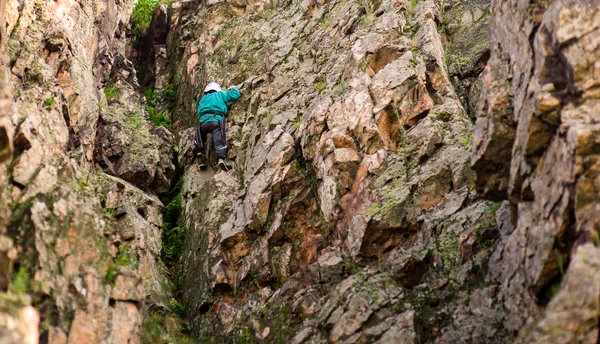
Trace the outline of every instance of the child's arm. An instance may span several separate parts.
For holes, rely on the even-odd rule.
[[[227,103],[231,103],[235,101],[240,98],[241,95],[239,90],[235,87],[230,87],[229,89],[223,92],[223,101]]]

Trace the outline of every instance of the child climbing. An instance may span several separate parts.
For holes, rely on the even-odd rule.
[[[201,159],[200,166],[202,169],[206,168],[206,158],[202,156],[203,143],[206,142],[207,134],[212,132],[212,140],[218,161],[218,165],[222,170],[227,171],[231,169],[231,165],[226,160],[227,155],[226,128],[226,117],[228,113],[228,107],[240,97],[240,92],[237,87],[231,86],[225,91],[222,90],[219,84],[215,82],[211,82],[206,87],[204,91],[204,95],[200,101],[197,110],[197,114],[200,118],[200,123],[196,130],[194,141],[194,155]]]

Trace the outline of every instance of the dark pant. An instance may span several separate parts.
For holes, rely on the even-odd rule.
[[[217,159],[225,159],[227,154],[226,130],[224,121],[215,121],[213,122],[204,122],[197,126],[194,141],[194,150],[195,154],[203,151],[204,143],[206,143],[208,133],[212,133],[212,139]]]

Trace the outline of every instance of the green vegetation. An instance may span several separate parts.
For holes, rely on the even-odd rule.
[[[162,93],[163,99],[168,100],[166,101],[172,102],[176,100],[177,92],[175,89],[173,84],[169,83],[163,88]]]
[[[54,105],[56,101],[55,100],[52,96],[51,98],[49,98],[45,99],[44,104],[46,106],[50,106]]]
[[[197,339],[199,343],[211,344],[226,343],[254,344],[263,343],[267,343],[280,344],[289,343],[295,332],[294,329],[299,324],[300,317],[293,313],[291,304],[287,303],[271,303],[251,314],[243,314],[240,322],[228,335],[221,335],[222,331],[217,331],[207,323],[201,326],[201,331]],[[258,339],[255,333],[263,330],[270,327],[269,335],[263,340]],[[254,327],[257,320],[258,328]]]
[[[470,135],[460,140],[459,143],[464,147],[468,147],[473,140],[474,138],[474,133],[471,133]]]
[[[167,4],[170,2],[167,0],[139,0],[135,2],[131,17],[133,30],[134,34],[139,37],[145,34],[152,20],[153,14],[155,8],[158,4],[163,3]]]
[[[342,79],[339,84],[334,87],[333,90],[333,95],[338,96],[340,96],[347,92],[348,87],[347,82],[343,79]]]
[[[271,123],[275,115],[275,111],[271,109],[267,112],[267,119],[269,124]]]
[[[106,86],[104,90],[104,93],[108,101],[119,98],[120,96],[120,90],[118,90],[115,86],[110,83]]]
[[[412,14],[417,5],[421,0],[411,0],[411,2],[409,12],[410,13]]]
[[[326,80],[323,78],[318,78],[314,85],[316,91],[320,92],[324,90],[326,88],[327,84]]]
[[[180,180],[175,183],[169,191],[161,196],[161,200],[165,206],[163,213],[162,250],[161,257],[167,268],[172,281],[169,285],[171,296],[169,300],[170,310],[150,310],[144,319],[142,335],[142,343],[149,344],[159,343],[180,344],[197,343],[198,341],[190,337],[186,322],[181,319],[185,312],[185,304],[181,301],[180,286],[182,276],[179,264],[179,257],[183,249],[184,237],[184,229],[176,225],[181,212],[182,198],[181,189],[184,181]]]
[[[294,122],[294,127],[298,129],[299,128],[301,124],[302,116],[300,115],[301,116],[297,116]]]
[[[178,301],[174,298],[171,298],[171,299],[169,302],[172,309],[175,313],[181,316],[183,316],[185,312],[185,308],[183,304]]]
[[[146,101],[147,101],[146,109],[148,113],[150,122],[152,122],[155,127],[162,126],[166,128],[171,131],[172,129],[171,124],[171,120],[166,113],[162,112],[158,112],[156,108],[159,105],[165,105],[165,103],[172,103],[176,99],[177,93],[172,84],[168,84],[160,93],[150,89],[146,89],[145,92]]]
[[[186,330],[182,323],[175,318],[162,314],[155,313],[150,316],[145,317],[142,326],[142,343],[147,344],[161,344],[165,343],[172,344],[191,344],[198,343],[184,334]],[[169,333],[166,329],[169,327],[165,323],[171,323],[177,325],[176,329],[177,333]]]
[[[162,257],[167,265],[172,267],[176,265],[179,256],[183,249],[184,237],[183,229],[177,225],[177,221],[181,212],[182,200],[182,196],[181,191],[182,183],[181,181],[174,185],[176,186],[163,198],[163,201],[168,201],[167,205],[164,210],[163,217],[163,227],[162,240],[163,244]]]
[[[374,11],[373,5],[368,1],[366,0],[362,0],[361,3],[362,6],[365,14],[365,16],[363,19],[363,23],[368,26],[372,25],[375,22],[376,18]]]
[[[147,110],[149,115],[149,119],[153,124],[156,127],[162,126],[169,130],[170,131],[172,131],[171,120],[165,113],[156,113],[156,109],[153,107],[147,107]]]
[[[125,267],[134,268],[138,265],[137,257],[128,244],[124,244],[119,248],[119,252],[117,256],[113,260],[108,267],[107,272],[104,279],[104,283],[109,285],[114,286],[116,279],[117,274],[120,267]]]
[[[12,278],[10,285],[10,290],[14,293],[18,295],[24,294],[28,292],[31,286],[31,278],[25,268],[21,266],[16,274]]]
[[[110,220],[115,221],[116,219],[114,215],[116,209],[114,208],[105,208],[105,209]]]
[[[417,33],[420,26],[419,24],[414,18],[410,18],[403,27],[402,29],[402,33],[410,38],[411,38],[415,37],[416,33]]]

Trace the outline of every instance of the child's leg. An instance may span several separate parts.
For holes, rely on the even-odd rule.
[[[217,159],[225,159],[227,154],[227,149],[228,151],[226,139],[222,122],[219,122],[216,127],[212,132],[212,137],[213,145],[215,149]]]

